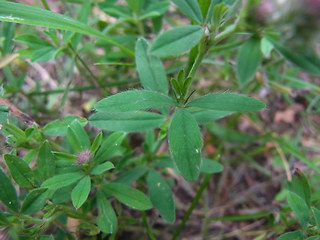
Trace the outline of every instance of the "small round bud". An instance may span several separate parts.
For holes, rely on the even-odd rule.
[[[79,165],[83,165],[84,163],[88,163],[90,161],[91,157],[91,152],[87,149],[81,152],[77,155],[77,162],[74,164]]]

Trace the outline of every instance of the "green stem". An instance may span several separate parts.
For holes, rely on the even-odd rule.
[[[79,59],[79,61],[89,74],[93,81],[93,84],[96,85],[97,88],[99,86],[104,92],[104,89],[102,85],[98,79],[93,73],[90,69],[88,65],[86,63],[79,55],[76,50],[75,50],[71,44],[67,44],[68,47],[72,52],[76,58],[78,61]]]
[[[237,27],[237,24],[233,24],[228,27],[222,32],[215,36],[212,40],[212,45],[214,45],[218,43],[226,38],[236,31]]]
[[[135,21],[138,29],[139,34],[143,36],[144,35],[145,35],[144,27],[142,21],[138,19],[138,15],[135,13],[134,14]]]
[[[191,214],[193,210],[196,206],[202,194],[202,193],[206,187],[212,175],[213,174],[206,174],[202,183],[200,187],[197,192],[197,193],[192,202],[183,219],[182,220],[181,224],[178,227],[172,239],[172,240],[176,240],[180,233],[184,227]]]
[[[199,51],[197,56],[195,60],[187,77],[191,77],[193,80],[193,78],[201,63],[204,57],[208,50],[208,38],[205,36],[206,37],[202,38],[199,44]]]
[[[47,0],[41,0],[42,3],[45,9],[50,11],[50,8],[46,1]]]
[[[151,230],[147,221],[146,215],[144,211],[141,211],[142,218],[146,229],[148,235],[151,240],[156,240],[156,239]]]

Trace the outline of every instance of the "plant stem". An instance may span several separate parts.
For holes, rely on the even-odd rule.
[[[146,229],[148,235],[151,240],[156,240],[156,239],[151,230],[148,224],[146,216],[145,211],[141,211],[142,218]]]
[[[236,31],[237,27],[237,24],[233,24],[228,27],[222,32],[215,36],[212,40],[212,45],[214,45],[218,43],[229,36]]]
[[[172,240],[176,240],[180,233],[184,227],[191,214],[193,210],[196,206],[202,194],[202,193],[206,187],[212,175],[213,174],[206,174],[203,181],[198,190],[197,193],[192,202],[183,219],[182,220],[181,224],[179,225],[172,239]]]
[[[207,40],[209,40],[208,36],[204,36],[201,40],[199,44],[199,51],[197,56],[195,60],[187,77],[191,77],[193,80],[193,78],[201,63],[203,59],[209,48],[209,44],[208,46],[209,41]]]
[[[78,61],[79,59],[79,61],[89,74],[93,81],[93,84],[97,87],[99,86],[101,89],[102,90],[104,91],[104,89],[97,77],[96,77],[90,69],[88,65],[86,63],[79,55],[76,50],[75,50],[71,44],[67,44],[68,47],[72,52],[76,58]]]
[[[46,1],[47,0],[41,0],[42,3],[45,9],[50,11],[50,8]]]

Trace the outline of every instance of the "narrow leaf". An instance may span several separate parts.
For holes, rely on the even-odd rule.
[[[112,40],[97,30],[89,26],[67,16],[46,10],[23,4],[11,2],[4,1],[0,1],[0,21],[8,22],[12,22],[24,24],[33,25],[51,28],[70,31],[84,34],[88,34],[102,39],[120,48],[124,52],[130,56],[134,56],[134,53],[130,50],[113,40]]]
[[[166,94],[168,93],[168,87],[165,70],[160,59],[157,57],[149,54],[149,47],[148,43],[145,39],[141,38],[136,42],[135,53],[135,59],[137,70],[138,71],[141,83],[145,89],[151,90],[159,92]]]
[[[16,191],[12,183],[8,177],[6,175],[0,167],[0,201],[10,209],[18,213],[19,205]]]
[[[44,134],[52,136],[66,136],[67,134],[67,128],[76,118],[80,122],[82,126],[85,126],[87,124],[87,120],[85,118],[81,118],[77,116],[68,116],[61,120],[56,120],[51,122],[44,126],[44,127],[42,130]]]
[[[158,56],[167,56],[181,53],[189,50],[199,42],[203,35],[203,31],[201,26],[195,25],[189,25],[185,26],[179,26],[165,32],[157,36],[154,40],[150,48],[151,54]]]
[[[110,184],[106,184],[103,186],[103,190],[107,193],[111,195],[124,204],[135,209],[140,210],[147,210],[153,207],[149,199],[141,192],[140,191],[130,187],[126,185],[115,183],[108,183]]]
[[[92,169],[91,174],[96,175],[98,175],[104,173],[104,172],[114,168],[114,165],[110,162],[106,162],[102,164],[96,166]]]
[[[290,191],[295,193],[305,201],[310,208],[311,204],[311,191],[308,179],[307,178],[303,173],[303,172],[297,169],[292,177],[292,179],[289,183],[288,181],[288,188]]]
[[[71,197],[73,205],[76,209],[80,208],[82,205],[87,199],[89,195],[91,188],[91,180],[89,176],[87,176],[85,177],[79,181],[72,191],[71,193]]]
[[[126,135],[124,132],[115,132],[108,136],[103,142],[101,146],[98,150],[94,157],[94,161],[98,162],[99,163],[106,161],[108,158],[112,157],[119,148],[123,140]]]
[[[35,180],[35,176],[31,169],[26,162],[21,159],[18,157],[13,155],[5,154],[4,157],[6,163],[10,171],[12,177],[17,184],[22,187],[29,188],[36,186]]]
[[[262,60],[262,56],[260,43],[260,39],[255,37],[252,37],[246,41],[241,47],[237,57],[236,64],[236,72],[239,83],[242,87],[244,85],[253,79],[257,70],[260,65]]]
[[[148,191],[152,204],[158,209],[160,214],[162,218],[164,218],[167,222],[172,223],[175,221],[175,207],[173,198],[172,193],[170,188],[166,182],[161,176],[160,174],[155,171],[156,170],[151,169],[148,173],[146,178],[148,186]]]
[[[94,107],[97,111],[104,112],[113,112],[132,111],[148,109],[154,108],[158,108],[177,105],[170,97],[156,92],[145,90],[135,90],[133,91],[127,91],[113,95],[102,100],[95,104]]]
[[[277,240],[303,240],[303,234],[301,230],[296,230],[298,231],[290,232],[286,233],[277,238]]]
[[[307,224],[309,220],[309,210],[310,210],[307,204],[300,196],[293,192],[289,191],[288,192],[287,198],[288,204],[295,214],[297,215],[301,225],[304,230],[307,226]]]
[[[80,140],[76,135],[72,128],[69,125],[67,128],[67,136],[68,142],[72,148],[73,149],[77,152],[81,152],[82,150],[82,149],[81,145]]]
[[[37,164],[38,168],[43,180],[47,179],[54,175],[55,174],[56,164],[53,153],[52,153],[50,145],[48,141],[45,141],[41,146],[39,150],[39,152],[37,160]]]
[[[170,151],[177,166],[183,177],[187,180],[195,180],[198,178],[200,170],[201,156],[202,141],[201,137],[200,130],[196,121],[189,112],[185,109],[178,109],[173,115],[171,123],[169,127],[168,136]]]
[[[188,103],[187,106],[200,108],[207,109],[223,111],[246,112],[252,112],[260,110],[265,108],[265,104],[262,102],[253,98],[233,93],[215,93],[213,94],[209,94],[195,99]]]
[[[149,112],[124,112],[114,113],[102,112],[98,112],[90,117],[89,120],[90,124],[95,127],[106,130],[113,131],[137,132],[150,130],[160,126],[165,120],[164,116],[155,113]]]
[[[78,143],[78,147],[80,151],[85,151],[83,150],[89,149],[90,145],[90,141],[88,136],[86,132],[81,124],[78,120],[74,120],[69,126],[72,131],[73,134],[77,141],[73,141]],[[67,138],[68,136],[68,131],[67,133]]]
[[[84,176],[82,173],[78,172],[71,172],[73,173],[69,173],[58,175],[56,175],[48,179],[42,183],[41,187],[46,188],[48,188],[54,190],[70,185],[73,183],[74,183]]]
[[[90,148],[90,152],[94,154],[98,149],[102,141],[102,132],[100,132],[95,138]]]
[[[201,10],[197,0],[173,0],[173,1],[180,9],[184,14],[194,20],[199,24],[200,24],[203,22],[203,18]]]
[[[47,189],[45,188],[37,188],[39,189],[35,189],[29,192],[23,202],[21,209],[21,213],[26,214],[31,214],[36,212],[42,209],[45,203],[45,201],[47,197]]]
[[[99,228],[103,233],[107,233],[107,234],[115,232],[117,228],[117,217],[111,205],[101,191],[97,191],[97,201],[98,213],[97,224]]]
[[[130,185],[141,177],[146,173],[147,169],[145,166],[140,166],[123,173],[118,177],[116,179],[112,180],[112,183],[119,183],[123,184]]]
[[[216,161],[204,158],[203,158],[201,162],[200,171],[206,173],[218,173],[223,171],[223,165],[222,165]]]
[[[312,211],[315,221],[317,225],[317,228],[320,229],[320,210],[314,207],[310,208],[312,209]]]
[[[312,74],[318,75],[319,77],[320,73],[320,59],[315,56],[308,56],[301,54],[297,53],[292,49],[288,48],[284,45],[274,39],[270,37],[266,37],[268,41],[270,41],[276,50],[288,60],[304,70]]]
[[[170,6],[170,2],[168,1],[157,1],[150,3],[150,4],[146,10],[139,16],[139,20],[143,20],[147,18],[153,18],[158,17],[162,15],[167,11]]]

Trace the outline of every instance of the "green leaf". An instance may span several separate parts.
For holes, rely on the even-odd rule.
[[[126,6],[122,6],[116,5],[113,3],[109,3],[105,1],[98,4],[99,7],[107,14],[116,18],[120,18],[122,20],[128,20],[133,18],[130,13],[130,11]]]
[[[175,207],[173,198],[172,193],[170,188],[164,179],[155,170],[151,169],[148,173],[146,179],[148,186],[148,191],[150,198],[151,201],[154,207],[158,209],[160,214],[162,218],[164,218],[167,222],[172,223],[175,221]]]
[[[56,162],[63,162],[67,164],[65,165],[70,165],[76,162],[77,162],[77,156],[73,154],[61,152],[53,152],[54,156],[55,156]]]
[[[82,179],[81,179],[73,189],[71,193],[71,197],[73,205],[76,209],[80,208],[82,205],[87,199],[89,195],[91,188],[91,178],[88,176],[86,176]]]
[[[302,227],[303,228],[305,229],[309,220],[310,215],[309,214],[310,209],[309,208],[307,204],[300,196],[293,192],[289,191],[288,190],[287,200],[290,207],[297,216]]]
[[[12,124],[8,124],[7,123],[3,124],[2,130],[5,134],[6,135],[13,135],[18,141],[18,139],[20,140],[21,138],[21,141],[25,141],[26,136],[24,131],[23,131],[19,128]]]
[[[90,148],[90,152],[94,154],[98,149],[102,141],[102,138],[103,136],[101,131],[95,138]]]
[[[108,158],[112,157],[119,148],[123,140],[126,135],[124,132],[115,132],[108,136],[103,142],[101,146],[98,150],[94,157],[94,161],[98,162],[99,163],[106,161]]]
[[[249,97],[234,93],[212,93],[214,94],[209,94],[195,99],[188,103],[187,106],[200,108],[205,109],[217,110],[222,111],[247,112],[252,112],[260,110],[265,108],[265,104],[257,99]]]
[[[6,163],[10,171],[12,177],[17,184],[22,187],[28,188],[32,188],[36,186],[35,180],[35,176],[31,169],[25,161],[18,157],[13,155],[5,154],[4,157]]]
[[[153,207],[149,199],[141,192],[140,191],[123,184],[113,183],[108,183],[110,184],[106,184],[103,186],[103,190],[107,193],[111,195],[124,204],[134,209],[141,210],[147,210]]]
[[[200,171],[206,173],[217,173],[222,172],[224,167],[219,163],[216,161],[205,158],[203,158],[201,162]]]
[[[151,90],[159,92],[166,94],[168,93],[168,87],[166,75],[164,68],[161,61],[158,57],[150,55],[149,52],[149,47],[148,43],[145,39],[141,38],[136,42],[135,53],[135,59],[137,70],[138,71],[141,83],[145,89]]]
[[[309,183],[307,177],[301,171],[297,169],[294,174],[293,173],[292,179],[289,183],[288,181],[288,189],[292,192],[296,193],[299,196],[306,202],[309,207],[311,206],[311,192]]]
[[[195,108],[187,108],[188,112],[189,111],[199,124],[206,124],[216,120],[220,119],[229,115],[233,114],[233,112],[231,111],[210,110],[206,110]]]
[[[165,120],[165,117],[159,114],[154,113],[150,112],[122,112],[114,113],[102,112],[98,112],[90,117],[89,120],[90,124],[95,127],[106,130],[113,131],[136,132],[145,131],[153,129],[160,126]]]
[[[137,13],[141,11],[143,6],[145,2],[145,0],[126,0],[127,3],[131,10],[135,13]]]
[[[67,134],[67,127],[76,119],[80,122],[81,126],[85,126],[87,124],[87,120],[85,118],[81,118],[77,116],[68,116],[61,120],[56,120],[51,122],[44,126],[44,127],[42,130],[44,134],[52,136],[66,136]]]
[[[312,74],[318,75],[319,77],[320,73],[320,60],[318,57],[314,56],[308,56],[301,54],[297,53],[292,49],[288,48],[274,39],[268,36],[266,37],[269,42],[271,42],[275,49],[289,61],[293,63],[304,70]]]
[[[268,56],[272,50],[273,48],[273,46],[267,38],[262,38],[261,41],[261,51],[264,56]]]
[[[312,211],[316,224],[318,229],[320,229],[320,210],[314,207],[310,208],[312,209]]]
[[[53,153],[52,153],[50,145],[48,141],[45,141],[41,146],[39,150],[39,152],[37,160],[37,164],[39,171],[40,175],[41,175],[43,180],[47,179],[51,177],[55,174],[56,164]]]
[[[84,176],[84,174],[79,172],[71,172],[73,173],[69,173],[58,175],[56,175],[48,179],[42,183],[41,187],[46,188],[48,188],[54,190],[70,185],[73,183],[74,183]]]
[[[158,56],[167,56],[181,53],[189,50],[199,42],[203,35],[203,30],[201,26],[195,25],[188,25],[186,26],[179,26],[165,32],[161,34],[156,37],[151,45],[150,50],[151,54]]]
[[[39,189],[35,189],[29,192],[23,202],[21,209],[21,213],[26,214],[32,214],[42,209],[45,203],[45,201],[48,195],[46,191],[47,191],[47,188],[37,188]]]
[[[138,19],[141,20],[143,20],[149,18],[153,18],[158,17],[162,15],[167,11],[170,6],[170,2],[168,1],[155,1],[157,2],[152,2],[144,12],[140,15]]]
[[[281,77],[289,81],[288,82],[287,84],[286,82],[286,86],[288,86],[292,88],[306,88],[311,89],[320,93],[320,87],[316,85],[301,79],[294,77],[286,75],[278,75]]]
[[[7,123],[8,116],[9,110],[8,111],[9,107],[6,105],[0,105],[0,123]]]
[[[147,170],[148,169],[144,166],[140,166],[123,173],[118,177],[116,179],[112,180],[112,183],[119,183],[123,184],[130,185],[142,176],[144,175]]]
[[[319,236],[313,236],[306,238],[306,240],[318,240],[319,238]]]
[[[290,232],[286,233],[282,235],[278,238],[276,239],[279,240],[303,240],[303,234],[301,230],[296,230],[298,231]]]
[[[43,39],[35,35],[29,34],[21,34],[23,35],[16,36],[13,41],[26,45],[32,49],[37,49],[45,47],[52,46],[50,43]]]
[[[200,170],[202,141],[200,130],[196,121],[190,113],[185,109],[177,109],[172,118],[171,123],[169,127],[168,134],[168,139],[169,143],[170,151],[177,166],[182,175],[185,179],[190,181],[195,180],[198,178]]]
[[[203,22],[203,18],[201,10],[197,0],[173,0],[173,1],[185,15],[196,21],[199,25],[200,24]]]
[[[252,80],[257,70],[260,65],[262,60],[262,56],[260,43],[260,39],[256,37],[251,37],[243,44],[239,51],[236,61],[236,72],[237,76],[240,86],[242,86],[246,84]]]
[[[97,224],[99,228],[103,233],[107,233],[107,234],[116,232],[117,226],[117,217],[111,205],[101,191],[97,191],[97,203],[98,211]]]
[[[132,51],[113,40],[112,40],[102,33],[95,29],[89,26],[67,16],[46,10],[23,4],[11,2],[4,1],[0,1],[0,21],[8,22],[12,22],[24,24],[33,25],[51,28],[70,31],[84,34],[88,34],[102,39],[108,42],[113,45],[118,47],[124,52],[130,56],[134,56],[134,53]]]
[[[85,151],[83,150],[89,149],[90,145],[90,142],[87,134],[78,120],[75,120],[68,126],[67,131],[67,138],[71,146],[78,152]]]
[[[6,226],[10,224],[7,218],[11,215],[7,214],[5,214],[2,210],[0,213],[0,226]]]
[[[12,183],[8,177],[6,175],[0,167],[0,201],[10,209],[16,212],[18,212],[19,208],[19,205],[16,191]]]
[[[96,175],[98,175],[104,173],[104,172],[114,168],[114,165],[110,162],[106,162],[102,164],[96,166],[92,169],[91,174]]]
[[[127,91],[120,93],[114,95],[103,99],[94,105],[95,110],[102,112],[115,112],[132,111],[148,109],[154,108],[158,108],[177,105],[174,100],[169,97],[160,93],[146,90],[135,90],[131,91]]]
[[[205,0],[198,0],[198,2],[200,9],[202,13],[203,19],[205,19],[207,15],[208,11],[209,10],[210,10],[211,1]]]
[[[39,237],[39,240],[54,240],[54,237],[51,235],[43,235]]]

